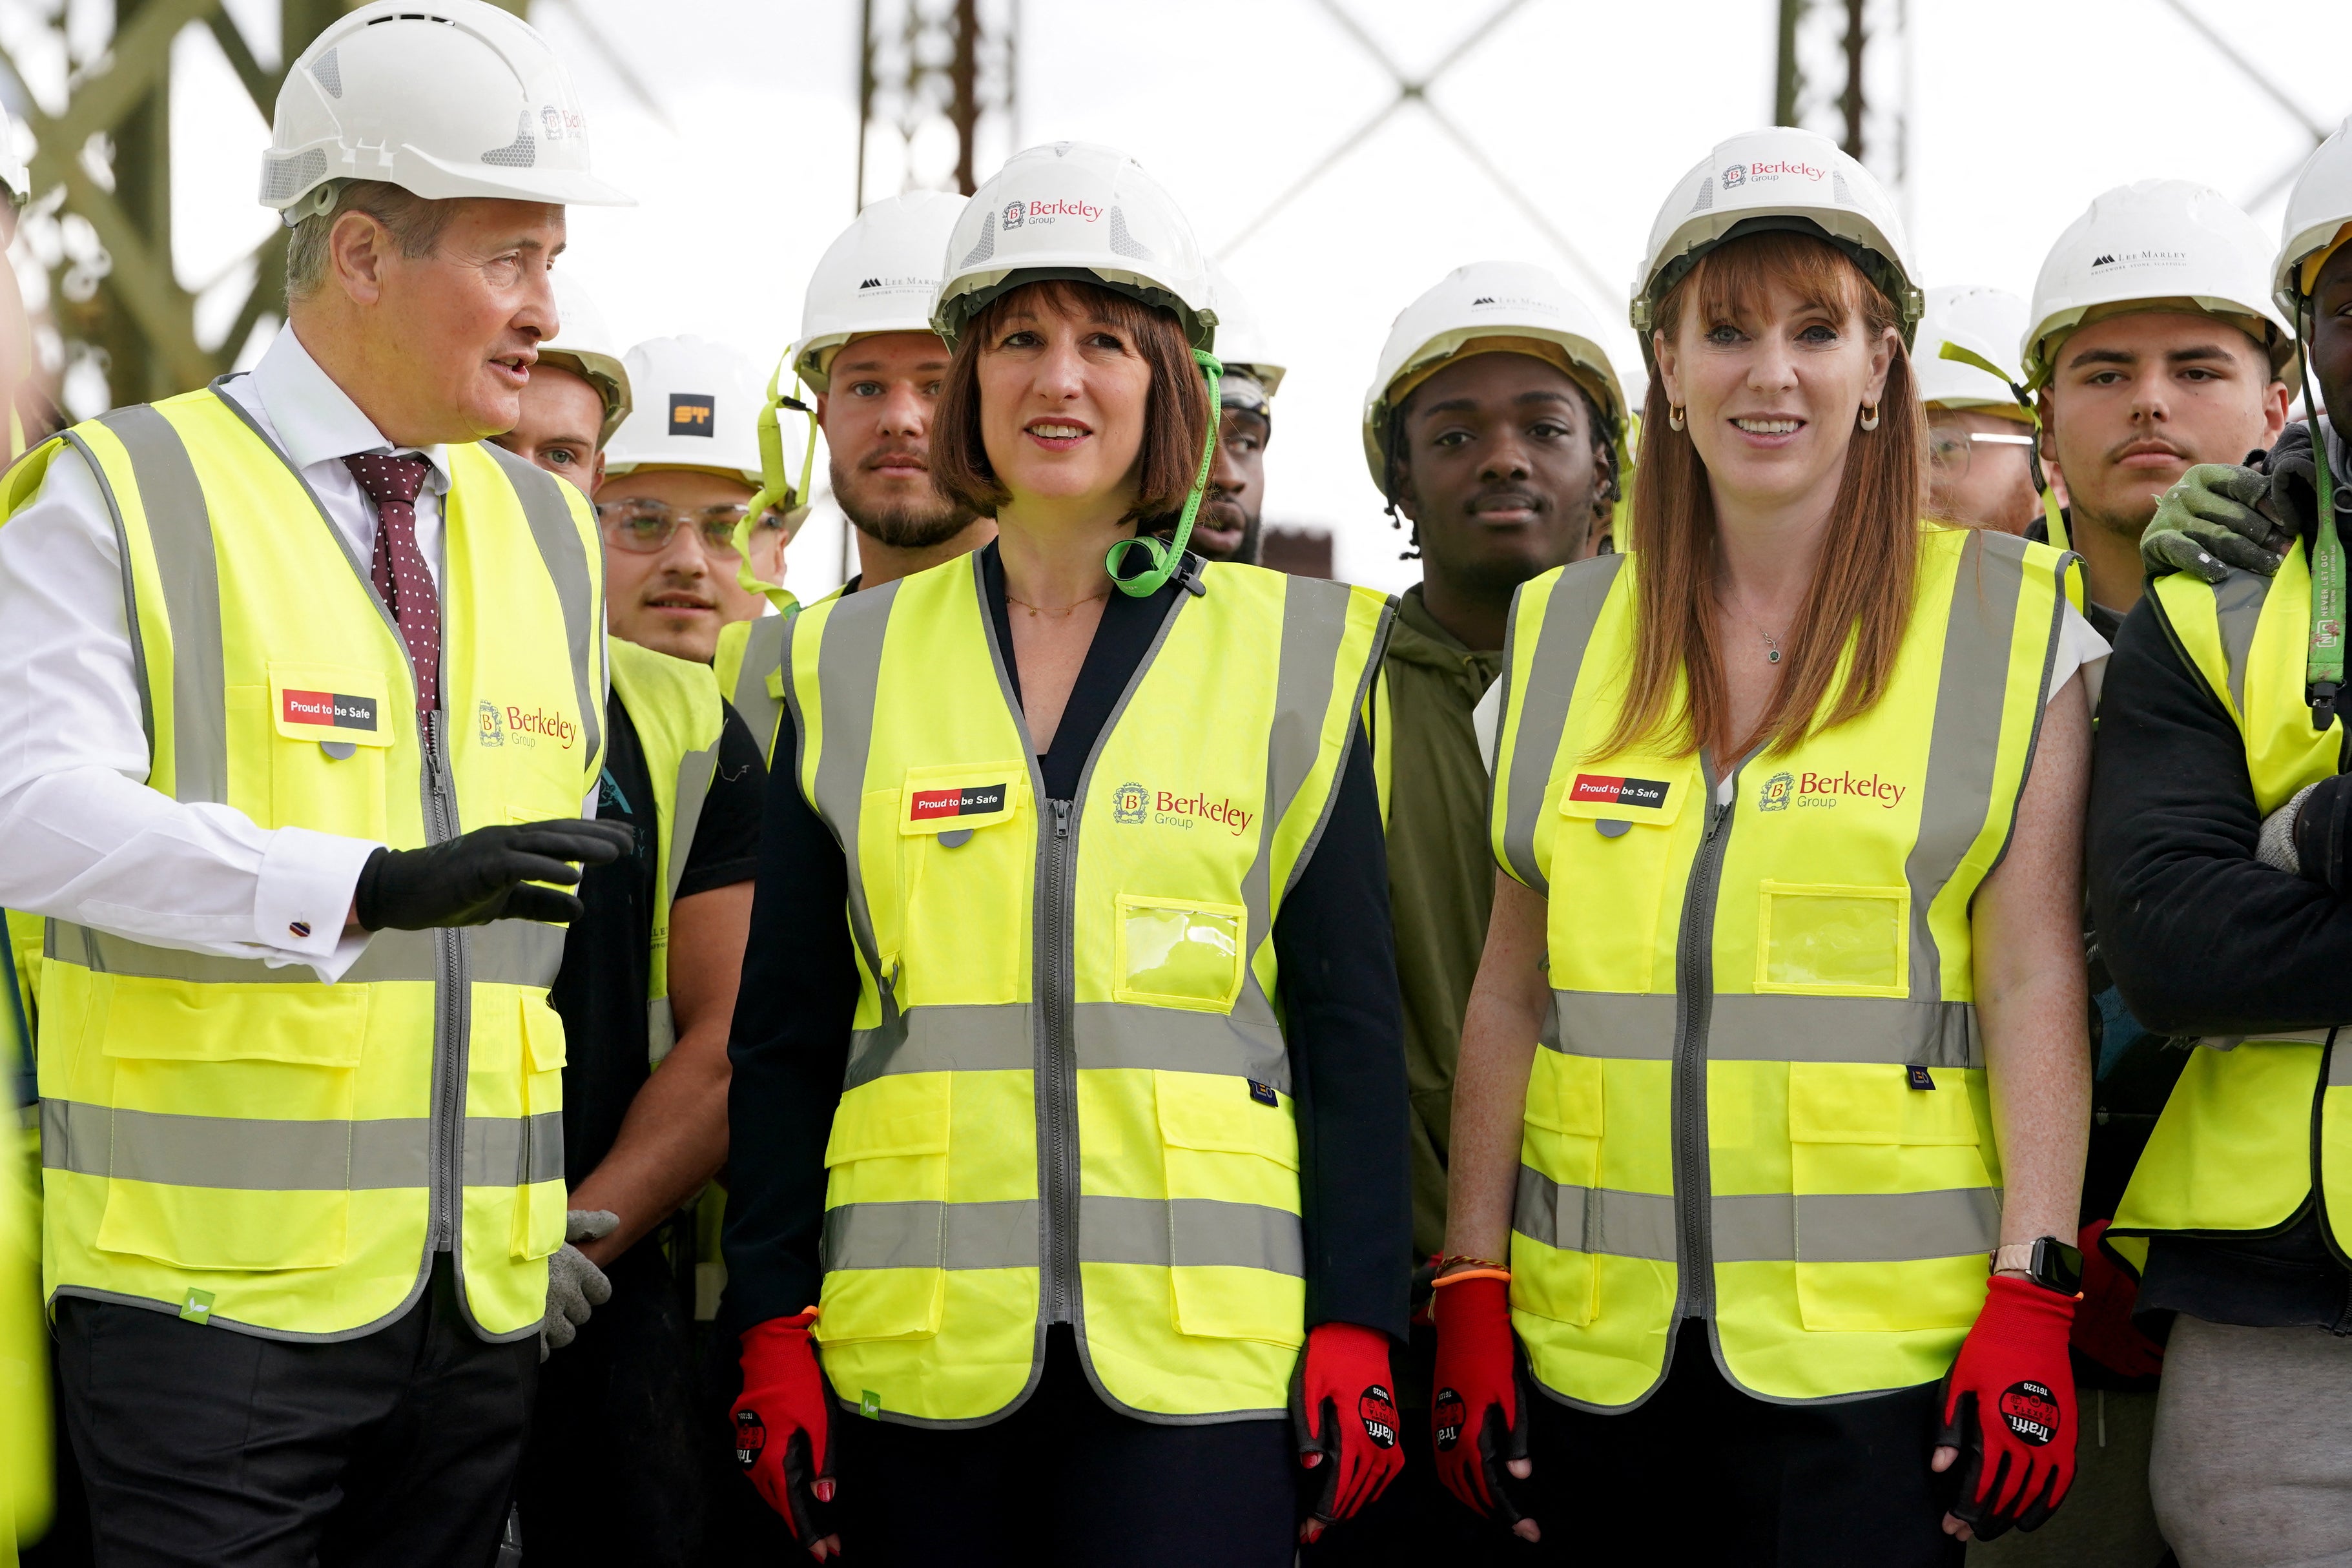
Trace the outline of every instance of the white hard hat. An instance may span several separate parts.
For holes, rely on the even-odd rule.
[[[952,230],[969,199],[960,195],[916,190],[868,205],[828,248],[813,272],[804,300],[801,339],[791,350],[791,368],[813,391],[827,392],[831,353],[856,336],[883,332],[931,331],[931,307]]]
[[[2059,342],[2101,307],[2185,299],[2204,312],[2259,325],[2276,370],[2292,355],[2293,330],[2271,298],[2271,247],[2254,221],[2216,191],[2186,180],[2146,180],[2104,192],[2063,232],[2045,258],[2037,279],[2020,354],[2029,389],[2048,384]]]
[[[590,383],[604,400],[605,411],[599,439],[608,443],[632,408],[632,388],[624,356],[600,310],[573,276],[560,267],[550,271],[559,318],[558,335],[539,344],[536,363],[567,369]]]
[[[1934,287],[1926,291],[1926,310],[1920,323],[1913,371],[1922,403],[1949,410],[2024,408],[2012,384],[2023,379],[2012,363],[2015,348],[2028,321],[2026,301],[2004,290],[1979,285]],[[2000,375],[1964,362],[1941,356],[1947,342],[1957,346],[2000,368]]]
[[[487,197],[584,205],[628,205],[632,199],[591,174],[586,123],[568,73],[541,36],[519,18],[482,0],[377,0],[328,25],[288,71],[277,100],[270,147],[264,155],[259,200],[294,222],[331,206],[338,180],[387,181],[425,199]]]
[[[19,209],[27,204],[30,195],[30,174],[25,153],[26,146],[30,138],[30,132],[15,113],[0,110],[0,184],[5,184],[6,199]]]
[[[2292,321],[2305,290],[2298,273],[2304,262],[2331,249],[2337,235],[2352,221],[2352,118],[2348,120],[2305,161],[2288,196],[2283,227],[2282,245],[2276,256],[2272,277],[2272,297]]]
[[[1257,316],[1233,279],[1213,260],[1208,265],[1216,324],[1217,356],[1226,371],[1237,371],[1255,378],[1271,399],[1287,371],[1265,338]]]
[[[1481,339],[1524,340],[1534,357],[1559,356],[1558,363],[1597,403],[1612,443],[1622,437],[1628,407],[1620,380],[1602,345],[1600,321],[1588,305],[1552,273],[1536,265],[1507,261],[1486,261],[1458,268],[1400,312],[1381,352],[1361,417],[1364,451],[1376,485],[1388,484],[1385,443],[1396,402],[1442,364]]]
[[[1643,267],[1634,282],[1629,316],[1648,359],[1656,305],[1706,252],[1730,237],[1775,229],[1818,234],[1845,252],[1894,305],[1906,349],[1925,304],[1905,230],[1894,204],[1874,176],[1824,136],[1795,127],[1768,127],[1727,139],[1679,180],[1654,221]]]
[[[983,184],[958,217],[945,254],[944,278],[932,313],[932,327],[952,344],[964,323],[1000,293],[1042,278],[1079,278],[1106,285],[1178,315],[1194,348],[1212,348],[1216,320],[1207,269],[1186,217],[1164,190],[1130,156],[1099,144],[1063,141],[1018,152]]]
[[[631,348],[624,359],[635,405],[605,447],[606,473],[618,476],[640,468],[686,468],[735,474],[756,489],[763,479],[757,424],[763,402],[761,384],[751,363],[731,347],[694,336],[650,339]]]

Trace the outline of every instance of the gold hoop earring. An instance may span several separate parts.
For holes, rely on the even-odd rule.
[[[1881,421],[1879,405],[1875,404],[1864,405],[1859,423],[1861,429],[1866,432],[1874,431],[1878,428]]]
[[[1685,428],[1685,410],[1682,406],[1670,404],[1668,411],[1668,424],[1673,430],[1681,431]]]

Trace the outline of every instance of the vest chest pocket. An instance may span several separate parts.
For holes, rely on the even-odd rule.
[[[909,768],[895,800],[885,791],[866,795],[863,810],[889,809],[897,820],[897,919],[879,910],[875,923],[886,975],[897,962],[900,1006],[950,1004],[1001,1005],[1016,1001],[1020,990],[1027,893],[1033,872],[1033,844],[1027,829],[1028,769],[1017,759],[995,763]]]
[[[1243,988],[1248,911],[1241,905],[1119,894],[1116,899],[1113,998],[1118,1002],[1217,1013],[1229,1013]]]
[[[380,839],[385,835],[387,763],[396,724],[383,672],[343,666],[272,663],[268,665],[267,726],[271,824]]]
[[[1908,994],[1909,890],[1906,888],[1794,884],[1766,879],[1760,884],[1754,987],[1759,992],[1902,997]]]
[[[236,984],[111,976],[100,1047],[112,1066],[112,1110],[105,1206],[95,1241],[99,1248],[192,1268],[244,1271],[332,1267],[347,1259],[350,1188],[425,1184],[424,1133],[407,1143],[394,1131],[362,1144],[352,1115],[371,998],[366,986]]]
[[[1555,895],[1548,904],[1553,984],[1565,989],[1640,992],[1650,988],[1657,958],[1662,905],[1669,884],[1678,887],[1689,832],[1676,830],[1686,803],[1704,794],[1704,782],[1694,758],[1615,758],[1572,772],[1559,781],[1555,819],[1550,826],[1546,876]]]
[[[1810,1330],[1885,1331],[1967,1327],[1981,1308],[1989,1252],[1998,1241],[1999,1199],[1983,1161],[1973,1088],[1977,1069],[1932,1068],[1933,1089],[1913,1089],[1908,1068],[1891,1063],[1793,1063],[1789,1066],[1789,1111],[1795,1222],[1795,1286],[1801,1321]]]
[[[934,1336],[942,1321],[945,1291],[944,1248],[951,1122],[953,1073],[889,1074],[845,1093],[835,1114],[825,1154],[828,1181],[818,1337],[828,1343]]]
[[[1292,1109],[1286,1100],[1265,1105],[1248,1079],[1230,1076],[1153,1070],[1152,1077],[1168,1198],[1163,1237],[1087,1238],[1088,1247],[1108,1243],[1121,1256],[1168,1257],[1174,1326],[1182,1334],[1297,1345],[1304,1342],[1303,1242],[1299,1215],[1297,1139]]]

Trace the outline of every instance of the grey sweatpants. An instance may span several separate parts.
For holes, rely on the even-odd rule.
[[[2352,1342],[2315,1328],[2250,1328],[2212,1324],[2184,1315],[2177,1317],[2166,1352],[2150,1461],[2150,1485],[2158,1522],[2184,1568],[2333,1568],[2352,1564]]]

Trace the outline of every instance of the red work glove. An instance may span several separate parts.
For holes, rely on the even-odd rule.
[[[1507,1463],[1528,1457],[1526,1410],[1529,1392],[1510,1322],[1507,1280],[1475,1277],[1444,1286],[1433,1291],[1433,1312],[1438,1331],[1432,1415],[1433,1445],[1440,1480],[1465,1505],[1509,1527],[1524,1517],[1510,1494]]]
[[[1331,1523],[1350,1517],[1375,1500],[1403,1468],[1387,1334],[1360,1325],[1333,1321],[1312,1329],[1292,1380],[1291,1411],[1302,1467],[1322,1469],[1324,1487],[1299,1535],[1303,1542],[1313,1542]]]
[[[2104,1368],[2126,1377],[2154,1377],[2161,1372],[2162,1348],[2136,1326],[2132,1316],[2137,1298],[2137,1279],[2101,1249],[2100,1239],[2110,1222],[2101,1219],[2083,1228],[2078,1239],[2083,1260],[2083,1298],[2075,1311],[2071,1341],[2074,1349]]]
[[[2061,1504],[2072,1482],[2075,1467],[2076,1401],[2067,1345],[2077,1300],[2021,1278],[1997,1274],[1990,1279],[1986,1301],[1947,1379],[1943,1394],[1944,1424],[1938,1443],[1959,1449],[1959,1496],[1950,1511],[1978,1540],[1991,1541],[2011,1529],[2035,1530]]]
[[[817,1315],[811,1310],[795,1316],[765,1321],[740,1336],[743,1389],[732,1406],[736,1459],[766,1502],[783,1518],[796,1538],[821,1559],[838,1545],[831,1535],[820,1535],[814,1503],[831,1503],[835,1490],[835,1457],[829,1438],[829,1400],[809,1331]]]

